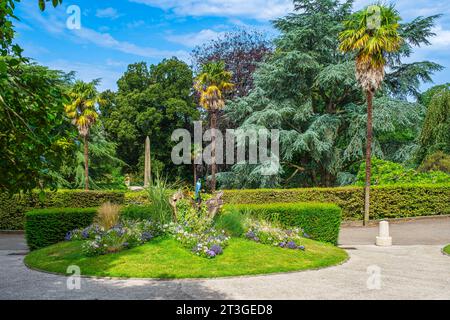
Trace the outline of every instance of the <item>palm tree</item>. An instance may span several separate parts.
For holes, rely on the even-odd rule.
[[[367,103],[367,129],[366,152],[366,171],[365,194],[364,226],[369,222],[371,165],[371,149],[373,129],[372,128],[372,103],[374,94],[380,87],[385,75],[386,55],[399,50],[402,43],[402,39],[398,32],[400,17],[398,13],[393,6],[389,6],[373,5],[366,8],[353,14],[344,23],[345,30],[339,34],[340,45],[339,49],[343,52],[356,52],[356,77],[366,95]]]
[[[96,121],[98,117],[98,114],[95,107],[102,101],[96,88],[100,80],[95,80],[89,83],[86,83],[82,81],[76,81],[75,83],[69,91],[68,95],[71,102],[65,106],[65,110],[69,118],[71,118],[73,123],[77,128],[80,135],[83,139],[84,149],[84,158],[85,190],[89,190],[89,172],[88,168],[89,158],[88,139],[91,127]]]
[[[211,139],[211,186],[212,192],[215,192],[216,184],[216,159],[215,155],[216,147],[216,139],[215,132],[217,125],[217,112],[225,107],[225,100],[223,93],[232,89],[235,86],[230,82],[232,77],[232,73],[225,70],[225,63],[221,61],[217,62],[210,62],[202,65],[200,72],[195,81],[194,88],[200,93],[200,105],[209,112],[211,121],[210,126],[212,130]]]

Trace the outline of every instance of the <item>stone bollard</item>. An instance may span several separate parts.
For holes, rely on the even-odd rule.
[[[391,246],[392,244],[392,237],[389,236],[389,223],[386,221],[381,221],[379,224],[379,236],[376,237],[376,245],[379,246]]]

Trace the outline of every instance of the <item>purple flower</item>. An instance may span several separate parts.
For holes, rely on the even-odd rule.
[[[125,234],[125,230],[119,225],[116,226],[111,229],[111,230],[115,232],[120,237],[124,235]]]
[[[282,242],[278,245],[282,248],[284,248],[286,246],[286,242]]]
[[[307,238],[311,238],[310,237],[307,233],[303,233],[303,237]]]
[[[303,246],[299,246],[298,249],[304,251],[305,249],[305,247]]]
[[[72,237],[72,232],[70,231],[66,234],[65,239],[67,241],[71,241]]]
[[[286,246],[287,248],[292,249],[297,249],[297,246],[294,241],[289,241]]]
[[[141,236],[142,241],[148,241],[152,239],[153,237],[151,233],[149,232],[143,232]]]
[[[247,238],[252,239],[256,238],[256,234],[252,231],[251,230],[247,232],[246,235]]]
[[[222,250],[221,246],[217,245],[214,245],[210,247],[210,251],[213,251],[215,254],[216,255],[222,254],[223,252],[223,248]]]
[[[216,255],[217,254],[213,251],[211,250],[207,250],[209,251],[206,251],[206,254],[210,257],[215,257]]]
[[[88,239],[89,237],[89,228],[85,228],[82,232],[82,234],[81,234],[83,238],[84,239]]]

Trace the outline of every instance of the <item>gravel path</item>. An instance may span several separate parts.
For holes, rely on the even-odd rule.
[[[440,219],[391,225],[395,246],[384,248],[364,244],[373,242],[377,228],[344,228],[341,233],[340,242],[350,255],[350,260],[339,266],[319,270],[272,275],[201,280],[121,280],[82,278],[80,290],[68,290],[66,277],[29,270],[22,262],[26,249],[22,235],[10,235],[0,234],[0,299],[450,299],[450,256],[443,255],[441,251],[443,245],[450,242],[450,219]]]
[[[405,222],[396,223],[390,222],[390,232],[393,239],[393,245],[440,245],[450,243],[450,217],[425,218],[413,220]],[[371,226],[369,227],[349,227],[341,228],[339,243],[343,245],[370,244],[374,244],[375,238],[378,234],[378,226]]]

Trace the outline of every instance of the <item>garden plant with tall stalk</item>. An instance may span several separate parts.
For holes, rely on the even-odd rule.
[[[225,69],[225,64],[222,60],[217,62],[210,62],[202,65],[199,75],[196,77],[194,87],[200,95],[200,106],[207,110],[210,115],[211,139],[211,191],[215,193],[216,185],[216,173],[217,169],[216,158],[216,139],[217,117],[217,112],[225,107],[225,100],[224,93],[230,90],[235,86],[231,83],[232,73],[226,70]]]
[[[344,22],[345,30],[339,34],[340,45],[339,49],[343,52],[356,52],[356,77],[365,93],[367,101],[367,128],[366,151],[366,172],[365,193],[364,224],[368,225],[370,208],[371,152],[373,131],[372,126],[373,100],[375,92],[380,88],[385,76],[386,55],[398,51],[402,43],[402,39],[399,33],[399,22],[401,19],[398,13],[393,6],[371,5],[362,10],[357,12],[352,15]]]
[[[65,110],[69,118],[71,118],[73,123],[77,128],[79,133],[83,140],[84,148],[85,183],[85,190],[89,190],[89,153],[88,142],[90,130],[93,124],[97,121],[98,115],[96,108],[102,101],[96,88],[98,84],[99,80],[95,80],[89,83],[86,83],[82,81],[78,81],[73,85],[68,94],[69,98],[71,102],[65,106]]]

